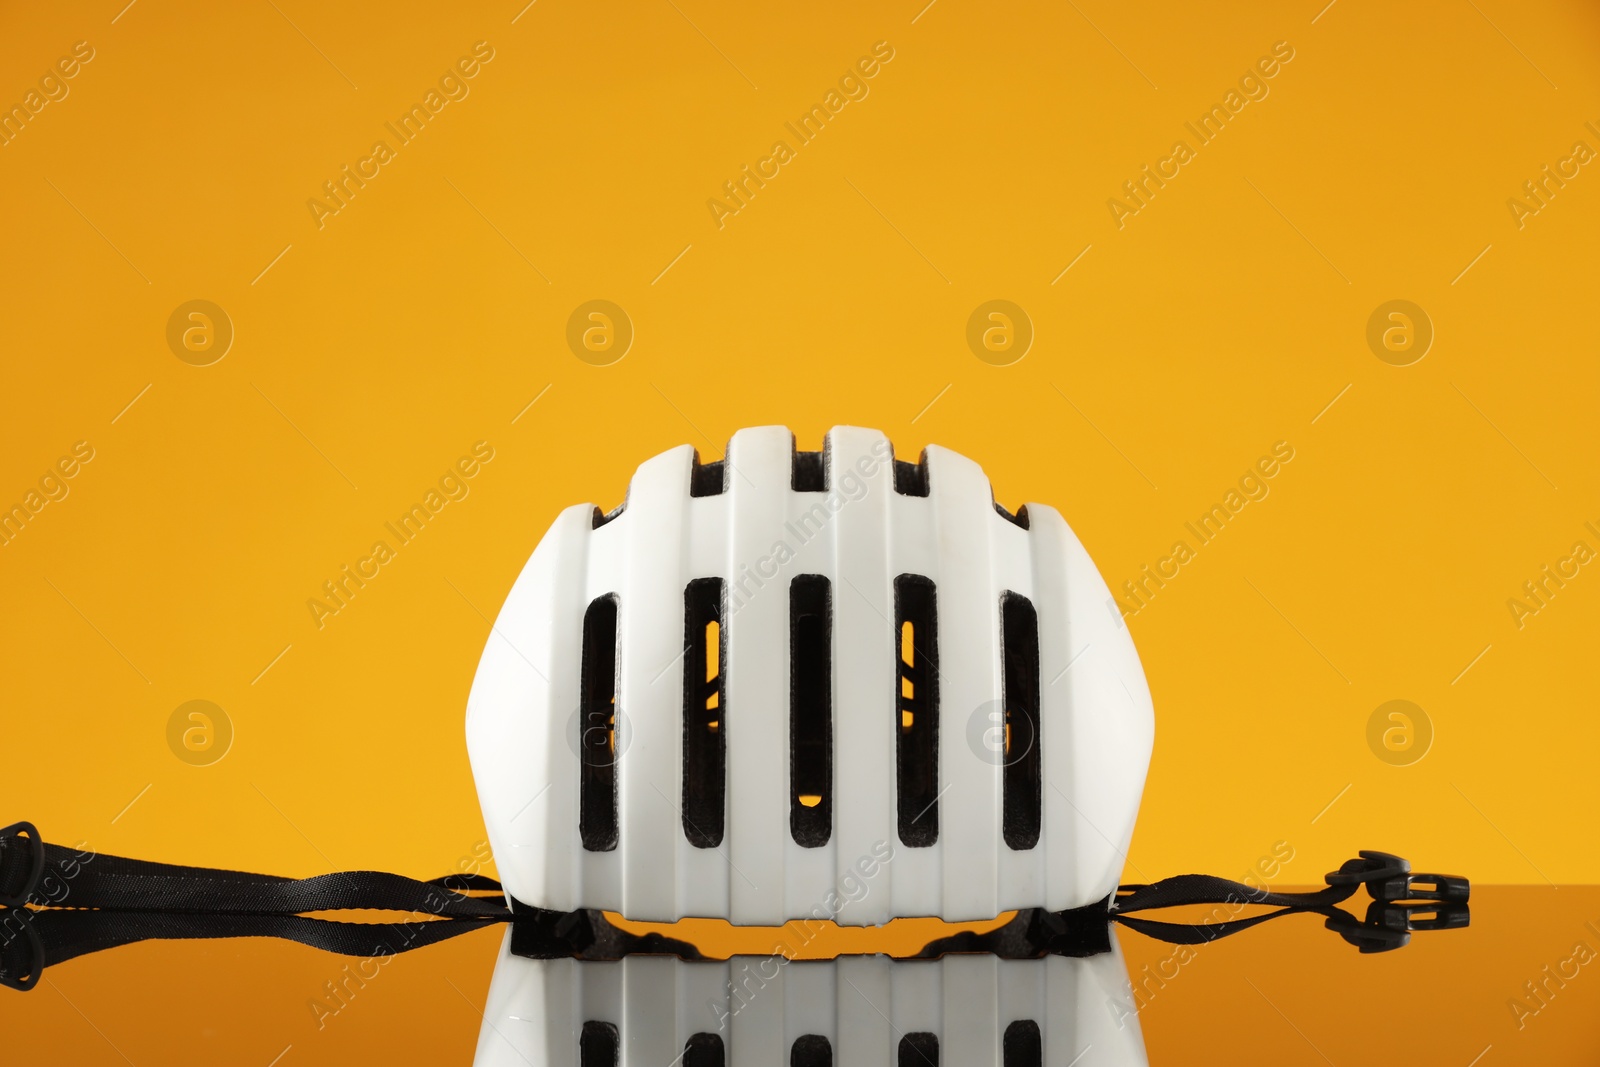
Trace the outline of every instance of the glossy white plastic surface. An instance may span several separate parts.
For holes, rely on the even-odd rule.
[[[1105,899],[1117,885],[1135,820],[1153,740],[1152,702],[1134,645],[1085,549],[1055,508],[1029,503],[1027,530],[997,513],[983,470],[965,457],[934,445],[926,451],[928,496],[896,492],[891,444],[877,431],[839,426],[827,436],[825,493],[791,489],[793,437],[785,427],[740,430],[729,445],[725,492],[692,498],[693,449],[685,445],[648,460],[634,474],[622,513],[594,529],[594,504],[577,505],[560,513],[511,589],[487,642],[468,702],[467,743],[490,840],[506,892],[523,903],[550,909],[603,908],[646,922],[701,915],[760,925],[813,916],[866,926],[904,915],[972,921],[1024,907],[1075,908]],[[802,848],[790,832],[789,581],[798,574],[827,575],[832,589],[833,826],[825,847]],[[711,576],[727,580],[725,833],[716,848],[696,848],[682,828],[684,592],[689,580]],[[936,584],[939,657],[938,841],[911,848],[899,840],[896,797],[897,667],[894,579],[904,573],[924,575]],[[1014,851],[1002,837],[1002,768],[981,748],[1003,681],[999,604],[1007,591],[1029,597],[1038,615],[1042,777],[1040,833],[1035,847]],[[616,849],[586,851],[579,835],[579,680],[584,612],[592,600],[618,596]]]
[[[786,961],[781,957],[736,957],[729,961],[686,962],[673,957],[631,956],[615,962],[522,959],[509,954],[509,930],[488,996],[473,1067],[564,1067],[580,1064],[580,1040],[586,1022],[615,1026],[620,1067],[660,1067],[685,1062],[685,1046],[695,1034],[711,1034],[721,1041],[725,1067],[790,1067],[793,1044],[805,1034],[827,1039],[836,1067],[893,1067],[905,1035],[932,1034],[938,1043],[938,1063],[955,1067],[1004,1067],[1004,1036],[1011,1024],[1032,1021],[1039,1027],[1043,1067],[1144,1067],[1148,1062],[1125,966],[1118,950],[1083,959],[1001,960],[987,955],[950,955],[938,960],[895,961],[883,956],[856,956],[824,961]]]

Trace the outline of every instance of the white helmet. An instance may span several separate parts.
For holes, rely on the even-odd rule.
[[[488,832],[506,893],[521,905],[563,912],[595,907],[647,922],[702,916],[761,926],[809,916],[868,926],[906,915],[970,921],[1021,908],[1072,909],[1107,900],[1118,886],[1154,738],[1151,699],[1135,649],[1089,556],[1056,510],[1034,503],[1012,515],[996,504],[981,468],[954,452],[930,446],[917,464],[895,460],[889,439],[870,429],[835,427],[821,453],[799,452],[785,427],[740,430],[723,461],[703,464],[687,444],[657,456],[636,470],[624,506],[606,514],[588,503],[563,510],[518,577],[488,640],[469,698],[466,738]]]

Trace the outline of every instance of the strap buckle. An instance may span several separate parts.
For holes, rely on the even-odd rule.
[[[42,878],[45,862],[44,842],[34,824],[24,821],[0,829],[0,908],[22,908],[26,906]],[[25,847],[21,864],[9,862],[14,849]],[[15,884],[15,871],[25,871],[20,884]]]
[[[1448,875],[1413,873],[1407,860],[1397,855],[1373,850],[1361,850],[1359,859],[1347,861],[1340,869],[1325,876],[1326,882],[1333,886],[1364,884],[1374,901],[1392,902],[1417,901],[1466,902],[1470,896],[1470,882],[1464,877]]]
[[[1367,888],[1376,901],[1396,902],[1401,901],[1433,901],[1457,903],[1466,902],[1470,896],[1470,885],[1467,879],[1459,876],[1413,873],[1407,873],[1383,879],[1375,879],[1367,882]]]
[[[1331,886],[1353,885],[1363,883],[1370,885],[1374,882],[1405,876],[1411,872],[1409,862],[1403,858],[1389,853],[1372,850],[1360,850],[1358,859],[1347,860],[1338,870],[1327,874],[1324,880]]]

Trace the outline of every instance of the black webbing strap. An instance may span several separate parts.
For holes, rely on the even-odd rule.
[[[1319,891],[1302,893],[1279,893],[1210,875],[1180,875],[1149,884],[1120,886],[1114,909],[1118,914],[1177,906],[1206,904],[1229,905],[1251,904],[1282,908],[1311,909],[1336,905],[1352,897],[1360,886],[1359,882],[1328,886]]]
[[[674,954],[686,959],[703,958],[693,945],[654,933],[638,936],[617,928],[598,910],[559,912],[507,902],[499,882],[478,875],[453,875],[425,882],[374,870],[338,873],[299,879],[128,859],[45,843],[31,823],[0,828],[0,985],[29,989],[45,967],[83,954],[144,940],[271,936],[346,955],[383,956],[423,947],[496,922],[513,921],[512,952],[536,958],[616,959],[635,952]],[[984,935],[960,934],[929,943],[917,958],[934,958],[949,952],[983,952],[1007,958],[1090,955],[1110,949],[1108,919],[1174,945],[1206,943],[1287,914],[1314,913],[1364,951],[1381,951],[1404,944],[1410,931],[1466,926],[1469,883],[1451,876],[1413,874],[1406,860],[1386,853],[1365,851],[1326,876],[1326,889],[1285,894],[1208,875],[1182,875],[1146,885],[1123,885],[1112,900],[1065,912],[1025,909],[1003,926]],[[1133,913],[1177,906],[1217,904],[1208,922],[1178,923],[1136,918]],[[375,924],[349,923],[309,917],[313,912],[376,910],[408,913],[414,921]],[[1374,900],[1364,922],[1337,907],[1364,884]],[[1244,918],[1234,917],[1250,904],[1278,909]]]
[[[673,954],[685,959],[703,958],[693,945],[654,933],[636,935],[615,927],[600,911],[557,912],[520,905],[508,908],[501,884],[481,875],[455,874],[425,882],[381,872],[355,871],[299,879],[141,861],[44,843],[31,823],[18,823],[0,830],[0,986],[26,990],[36,984],[45,968],[85,954],[149,939],[274,937],[349,956],[378,957],[408,951],[513,919],[513,952],[537,958],[619,959],[632,953]],[[411,922],[355,923],[312,917],[313,912],[376,910],[409,913]],[[496,894],[493,898],[469,896],[477,891]]]
[[[472,897],[456,890],[499,890],[498,882],[477,876],[450,876],[426,882],[378,871],[341,872],[300,879],[152,862],[82,851],[43,842],[31,824],[20,823],[0,831],[0,904],[16,906],[24,903],[38,907],[266,915],[297,915],[315,912],[359,909],[420,913],[439,917],[505,920],[512,916],[502,901]]]
[[[1208,875],[1181,875],[1146,885],[1123,885],[1112,903],[1112,919],[1147,936],[1173,944],[1194,945],[1214,941],[1286,915],[1312,913],[1324,917],[1327,926],[1369,952],[1402,945],[1409,931],[1466,926],[1469,883],[1461,877],[1412,873],[1408,861],[1388,853],[1366,850],[1325,876],[1326,888],[1309,892],[1284,893]],[[1179,906],[1218,905],[1206,922],[1181,923],[1135,918],[1131,913]],[[1336,906],[1351,898],[1364,885],[1373,898],[1365,923]],[[1231,914],[1250,905],[1272,907],[1276,910],[1239,919]],[[1437,901],[1441,907],[1405,907]]]

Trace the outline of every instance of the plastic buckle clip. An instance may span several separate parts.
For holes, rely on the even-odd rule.
[[[17,822],[0,830],[0,908],[22,908],[26,906],[42,878],[45,862],[44,844],[36,827],[28,822]],[[10,851],[26,844],[26,875],[14,892],[4,892],[10,886],[4,876],[12,867],[6,862]]]
[[[1367,881],[1368,890],[1376,901],[1434,901],[1458,903],[1465,902],[1470,898],[1470,884],[1467,879],[1459,876],[1411,873]]]
[[[1326,875],[1327,884],[1334,886],[1364,884],[1375,901],[1436,901],[1456,903],[1466,902],[1470,896],[1470,882],[1464,877],[1448,875],[1413,873],[1408,861],[1396,855],[1372,850],[1361,850],[1359,859],[1348,861],[1339,870]]]
[[[1410,863],[1403,858],[1392,854],[1373,850],[1360,850],[1359,859],[1347,861],[1339,870],[1325,875],[1325,881],[1331,886],[1352,885],[1365,882],[1370,888],[1373,884],[1410,875]]]

